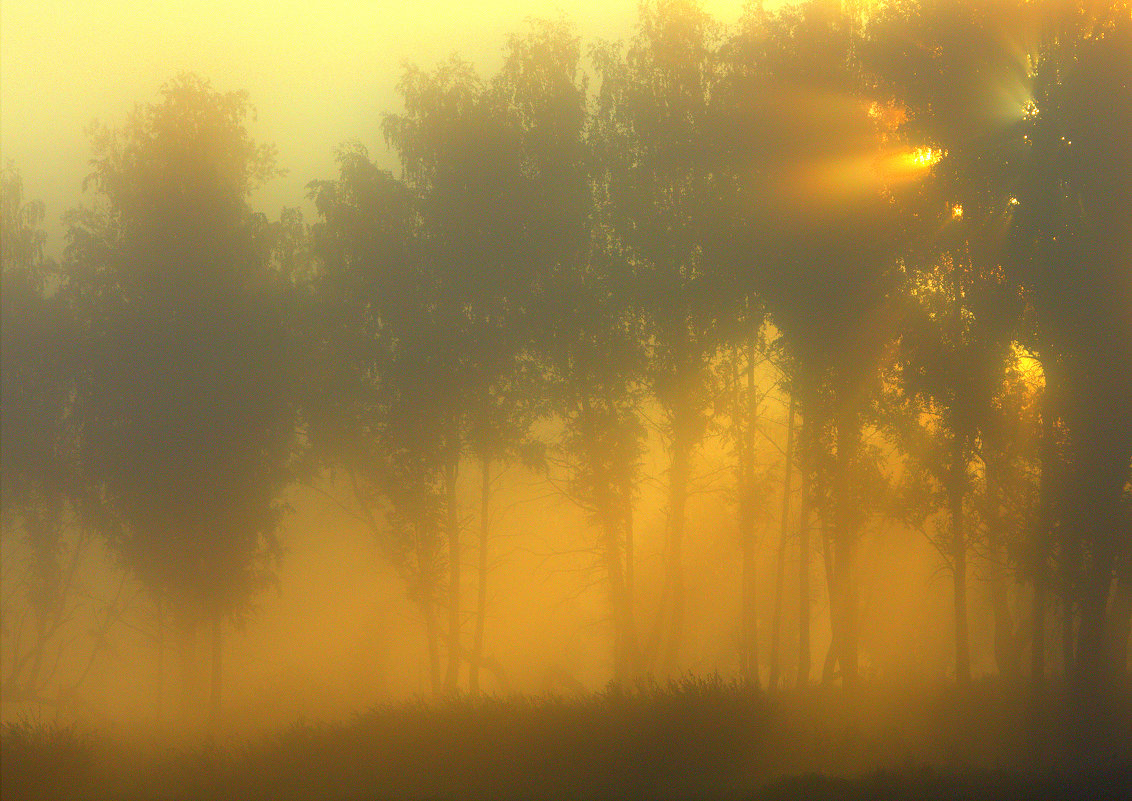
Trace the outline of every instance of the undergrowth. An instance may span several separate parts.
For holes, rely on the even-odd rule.
[[[1132,704],[1126,695],[1105,704],[1105,719],[1083,728],[1079,711],[1053,690],[1038,705],[1025,689],[987,680],[968,687],[867,684],[854,691],[816,687],[770,694],[714,678],[690,678],[670,684],[611,689],[587,697],[455,697],[441,701],[389,704],[336,724],[301,722],[268,736],[242,743],[205,738],[172,746],[110,738],[94,732],[25,721],[3,727],[3,798],[226,799],[352,799],[915,798],[1032,798],[1107,797],[1132,787],[1121,785],[1132,772]]]

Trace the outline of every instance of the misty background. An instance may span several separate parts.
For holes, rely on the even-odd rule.
[[[84,132],[92,121],[117,122],[171,77],[186,70],[208,77],[222,90],[246,89],[258,111],[248,128],[258,140],[274,143],[287,174],[256,191],[252,205],[274,217],[283,206],[295,205],[306,195],[306,184],[336,172],[335,149],[346,140],[361,140],[384,168],[391,169],[397,161],[380,136],[381,115],[402,107],[396,88],[404,62],[429,67],[457,53],[487,75],[501,65],[505,40],[529,19],[567,19],[584,39],[621,39],[631,34],[638,7],[632,0],[570,2],[507,0],[471,4],[446,0],[334,0],[313,6],[296,0],[274,3],[234,3],[221,8],[205,0],[172,3],[145,9],[125,0],[115,0],[88,7],[61,0],[39,3],[14,1],[5,3],[0,39],[3,61],[0,67],[0,138],[5,158],[13,161],[47,208],[48,250],[56,256],[63,248],[61,214],[81,199],[74,176],[88,173],[89,141]],[[744,4],[735,0],[716,0],[706,7],[722,22],[735,22]]]
[[[61,427],[104,473],[52,513],[37,480],[51,487],[52,458],[9,456],[3,542],[5,719],[36,713],[105,724],[204,723],[209,710],[226,731],[274,729],[299,717],[340,720],[383,701],[456,692],[585,694],[617,681],[713,674],[776,687],[873,679],[909,682],[1070,673],[1096,592],[1114,644],[1105,654],[1126,669],[1129,550],[1127,372],[1089,370],[1127,355],[1127,226],[1115,225],[1068,257],[1106,265],[1069,322],[1107,324],[1079,373],[1063,316],[1035,324],[1063,279],[1043,271],[1048,250],[1019,256],[1002,232],[1007,214],[1040,208],[1025,230],[1054,251],[1061,218],[1040,205],[1047,186],[1001,177],[975,145],[1009,130],[1008,166],[1028,124],[1042,137],[1038,54],[1023,23],[989,14],[986,64],[945,27],[938,46],[975,74],[931,82],[885,45],[919,41],[918,16],[878,16],[878,52],[851,45],[856,3],[742,9],[739,3],[576,3],[561,17],[555,4],[366,3],[153,6],[5,3],[1,82],[7,249],[26,236],[37,245],[11,259],[30,283],[5,287],[6,411],[54,401]],[[201,108],[202,130],[221,119],[221,177],[208,212],[164,195],[162,149]],[[72,324],[94,349],[66,354],[76,387],[36,374],[34,341],[59,346]],[[1102,134],[1081,191],[1118,222],[1128,196],[1094,180],[1119,159]],[[219,251],[251,277],[221,271],[193,234],[245,198],[252,213],[216,236]],[[230,486],[249,497],[220,535],[199,524]],[[514,131],[493,116],[493,83],[533,104]],[[229,454],[215,475],[162,461],[168,453]],[[232,411],[205,444],[177,439],[212,408]],[[24,314],[25,297],[64,298],[74,320]],[[202,267],[185,286],[156,279],[162,257]],[[713,88],[683,116],[685,67]],[[206,545],[198,569],[170,557],[195,536]],[[38,568],[67,593],[45,616]],[[152,498],[188,474],[189,495],[157,509]],[[1060,368],[1074,377],[1049,407],[1045,376]],[[893,67],[865,82],[844,55]],[[988,363],[990,389],[957,380]],[[738,98],[736,116],[711,117],[718,99]],[[193,575],[232,563],[216,586]],[[947,93],[952,85],[978,96],[969,106]],[[38,552],[33,527],[56,532]],[[597,157],[572,152],[571,130]],[[109,245],[145,242],[126,258]],[[514,329],[528,340],[495,348]],[[1082,441],[1110,461],[1089,462]]]

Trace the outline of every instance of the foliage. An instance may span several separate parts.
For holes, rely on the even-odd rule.
[[[243,124],[251,110],[243,93],[222,94],[195,76],[183,75],[163,87],[161,103],[138,107],[122,129],[96,128],[92,135],[94,171],[89,179],[98,203],[72,212],[62,294],[79,329],[82,370],[77,373],[77,413],[83,424],[83,457],[123,526],[108,533],[126,565],[155,593],[187,612],[235,615],[244,611],[252,595],[267,581],[282,509],[276,498],[287,481],[293,428],[280,282],[269,267],[271,246],[267,221],[247,208],[248,192],[275,173],[273,150],[250,141]]]

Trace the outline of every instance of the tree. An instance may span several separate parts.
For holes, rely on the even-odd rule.
[[[877,505],[875,451],[864,446],[862,433],[870,414],[868,398],[876,396],[879,362],[890,335],[899,255],[906,230],[902,204],[896,202],[928,162],[902,143],[889,97],[870,88],[856,59],[860,37],[856,20],[831,12],[826,4],[817,3],[772,14],[755,10],[730,45],[730,112],[735,135],[729,152],[735,174],[742,176],[737,200],[736,247],[745,251],[746,280],[762,300],[797,370],[792,383],[803,421],[798,445],[802,486],[800,533],[800,616],[799,681],[807,682],[810,670],[809,612],[810,604],[809,522],[812,510],[821,511],[834,642],[826,665],[839,661],[845,683],[854,683],[857,671],[857,623],[854,573],[858,538],[865,519]]]
[[[457,486],[462,461],[475,431],[481,464],[492,461],[495,436],[515,420],[506,407],[500,407],[501,391],[515,376],[515,361],[522,354],[521,328],[530,275],[523,270],[521,228],[515,225],[525,202],[520,140],[515,118],[499,93],[483,85],[470,66],[453,58],[431,74],[408,68],[399,87],[405,102],[405,114],[385,116],[385,138],[398,152],[407,186],[419,202],[418,254],[426,283],[424,301],[411,325],[417,329],[397,333],[404,343],[418,343],[434,397],[431,424],[442,440],[448,567],[448,624],[449,656],[444,686],[451,692],[456,690],[462,657],[460,600],[462,555]]]
[[[717,288],[720,273],[712,263],[714,236],[719,234],[720,184],[710,140],[718,134],[712,93],[719,79],[714,24],[698,3],[665,2],[642,5],[638,32],[623,55],[611,46],[594,50],[601,82],[595,130],[605,196],[599,208],[635,268],[635,291],[649,354],[648,383],[661,411],[661,432],[669,453],[665,579],[657,625],[647,648],[664,671],[676,670],[684,632],[685,599],[683,558],[687,502],[695,452],[707,432],[707,412],[711,403],[708,378],[712,360],[720,345],[717,329],[718,303],[729,297]],[[760,321],[749,321],[752,337]]]
[[[1003,386],[1011,344],[1018,331],[1022,309],[1016,285],[1001,272],[1001,246],[1009,223],[1011,192],[1003,170],[1018,154],[1002,149],[1003,134],[1015,121],[1000,99],[1024,84],[1026,64],[1007,46],[1006,19],[999,10],[946,8],[929,3],[880,13],[871,22],[865,58],[873,74],[900,98],[905,130],[937,154],[931,180],[924,183],[920,201],[920,236],[905,258],[908,309],[902,327],[902,391],[934,419],[933,433],[919,432],[904,443],[944,452],[929,453],[921,448],[921,464],[943,489],[948,515],[947,547],[941,548],[954,578],[956,674],[961,683],[970,679],[967,612],[967,563],[972,534],[964,505],[974,484],[970,466],[994,421],[994,401]],[[993,587],[1000,640],[1006,636],[1001,580]],[[994,504],[986,505],[988,537],[997,538]],[[992,572],[999,557],[991,553]],[[915,35],[896,36],[897,30]]]
[[[641,414],[644,368],[643,331],[635,302],[636,268],[609,220],[610,174],[601,167],[612,136],[601,119],[586,118],[586,81],[578,75],[579,42],[564,29],[548,25],[528,41],[531,55],[543,52],[539,70],[528,69],[520,115],[530,133],[524,142],[534,214],[527,218],[527,254],[537,279],[530,301],[532,350],[536,357],[549,417],[561,426],[561,437],[548,459],[567,474],[563,492],[584,510],[599,533],[596,548],[609,593],[614,679],[623,683],[640,677],[643,666],[636,615],[634,525],[634,507],[646,432]]]
[[[469,687],[474,692],[479,692],[479,669],[485,662],[484,651],[491,513],[491,467],[518,461],[539,471],[546,468],[546,445],[532,436],[532,425],[551,411],[537,351],[540,342],[538,312],[543,279],[575,256],[586,231],[581,217],[588,192],[583,168],[586,83],[580,69],[580,41],[565,23],[532,22],[526,35],[509,38],[505,63],[488,88],[501,108],[507,108],[517,138],[518,170],[512,202],[501,210],[512,219],[500,239],[508,249],[496,255],[516,261],[518,270],[526,269],[527,277],[513,276],[500,283],[506,311],[498,317],[505,331],[489,343],[498,351],[491,371],[481,377],[480,395],[470,412],[468,442],[481,467],[479,562],[475,627],[470,657]]]
[[[940,214],[939,235],[929,247],[926,272],[912,253],[904,259],[910,284],[906,294],[909,304],[901,335],[899,391],[909,398],[913,408],[906,423],[918,431],[902,440],[908,455],[930,474],[943,493],[939,500],[947,510],[946,543],[937,538],[937,546],[952,571],[955,608],[956,677],[962,683],[970,682],[970,654],[967,605],[967,565],[973,535],[969,512],[965,508],[975,482],[971,467],[993,424],[994,404],[1004,385],[1007,359],[1011,354],[1012,327],[1020,312],[1016,289],[1005,282],[996,260],[984,261],[978,247],[980,232],[967,229],[978,210],[966,211],[967,206],[944,204]],[[985,510],[993,515],[996,510],[989,505]],[[1001,602],[995,612],[1002,614]]]
[[[73,325],[56,288],[59,266],[45,256],[44,207],[40,201],[25,202],[21,177],[10,165],[3,172],[2,201],[2,368],[0,372],[2,431],[0,438],[0,521],[4,544],[3,655],[3,702],[42,703],[65,707],[75,700],[122,609],[122,591],[110,602],[88,597],[81,574],[99,528],[108,524],[91,494],[78,452],[80,436],[71,404],[75,358]],[[90,624],[94,641],[82,641],[82,624]]]
[[[546,362],[552,403],[564,427],[557,460],[568,472],[566,492],[587,514],[600,533],[597,548],[609,590],[614,646],[614,679],[621,683],[639,678],[644,668],[635,607],[634,562],[634,507],[646,434],[642,414],[644,361],[638,319],[627,309],[626,262],[617,252],[607,252],[598,227],[589,253],[572,268],[555,276],[552,286],[555,306],[542,353]]]
[[[386,116],[383,131],[402,161],[403,181],[377,170],[358,146],[342,150],[340,180],[311,186],[325,223],[316,229],[317,248],[324,265],[324,301],[333,325],[324,338],[343,389],[323,398],[319,435],[328,461],[349,469],[359,504],[368,511],[383,499],[389,502],[392,552],[407,571],[426,619],[435,691],[440,689],[439,640],[448,643],[444,688],[456,691],[462,661],[471,662],[470,683],[477,690],[483,653],[492,464],[534,454],[526,435],[537,406],[531,403],[526,302],[533,273],[522,269],[530,254],[525,223],[531,207],[532,144],[549,132],[537,130],[540,98],[526,82],[539,80],[540,65],[532,55],[541,42],[515,39],[505,72],[486,87],[467,64],[453,58],[430,73],[408,67],[400,85],[406,113]],[[458,479],[469,454],[479,462],[481,482],[479,605],[471,650],[461,642],[462,547]],[[441,606],[447,611],[447,632],[442,638],[435,615]],[[367,511],[367,521],[380,536],[383,521]],[[351,428],[368,432],[361,442],[351,437]]]
[[[287,483],[294,428],[279,275],[271,266],[270,226],[246,204],[250,191],[276,173],[273,149],[250,140],[243,123],[252,111],[243,92],[221,93],[200,77],[185,74],[162,86],[160,103],[139,105],[122,128],[96,128],[92,136],[94,205],[71,212],[62,291],[78,322],[83,369],[77,375],[77,408],[84,432],[83,457],[122,525],[111,544],[160,604],[174,609],[185,637],[186,693],[191,692],[195,631],[204,620],[212,626],[211,706],[214,723],[220,708],[222,621],[241,619],[255,594],[269,582],[283,510],[277,495]]]
[[[750,330],[750,316],[762,316],[757,308],[752,315],[738,315],[731,321],[737,328],[717,366],[719,388],[716,393],[715,420],[722,420],[722,435],[732,452],[740,547],[742,556],[742,600],[739,630],[740,673],[744,680],[757,687],[759,682],[756,550],[759,517],[766,517],[765,500],[769,470],[760,470],[757,459],[757,434],[761,434],[766,400],[776,387],[756,382],[756,374],[768,362],[765,330]],[[787,428],[787,443],[784,459],[782,534],[786,533],[793,454],[793,410],[792,406]],[[773,685],[778,677],[777,657],[784,543],[779,548],[779,568],[776,578],[776,606],[769,683]]]
[[[442,444],[433,433],[428,404],[431,400],[423,366],[409,361],[415,354],[405,336],[425,303],[425,290],[414,244],[416,204],[407,188],[390,174],[377,168],[360,145],[347,145],[338,151],[339,179],[312,183],[310,189],[321,219],[311,230],[312,250],[319,265],[309,337],[321,365],[305,393],[304,414],[312,458],[334,477],[339,469],[346,474],[357,516],[367,525],[405,581],[410,599],[420,608],[426,628],[432,689],[440,691],[441,638],[437,616],[443,607],[444,561],[442,534],[443,496],[439,488]]]
[[[639,678],[643,665],[636,615],[634,571],[634,508],[646,433],[642,416],[645,358],[640,320],[633,305],[634,267],[596,208],[604,200],[604,187],[600,179],[589,183],[591,165],[579,158],[572,162],[575,175],[586,181],[586,199],[576,205],[566,225],[577,233],[564,243],[561,251],[543,264],[536,302],[541,323],[535,333],[536,350],[546,379],[545,391],[553,417],[561,421],[563,432],[553,459],[568,472],[565,493],[586,511],[599,532],[597,548],[609,591],[613,636],[614,678],[621,682]]]
[[[1032,103],[1026,106],[1015,136],[1026,152],[1018,167],[1017,202],[1005,267],[1025,288],[1034,315],[1047,388],[1062,404],[1068,463],[1065,477],[1062,533],[1072,543],[1080,577],[1080,625],[1074,683],[1085,697],[1097,698],[1117,674],[1111,657],[1115,647],[1109,640],[1108,601],[1117,565],[1130,548],[1126,527],[1121,526],[1122,496],[1132,465],[1132,380],[1124,367],[1132,358],[1132,273],[1126,268],[1132,256],[1132,192],[1124,178],[1132,167],[1132,156],[1118,132],[1132,125],[1132,89],[1128,86],[1126,66],[1132,56],[1132,23],[1126,3],[1073,5],[1050,19],[1034,67]]]

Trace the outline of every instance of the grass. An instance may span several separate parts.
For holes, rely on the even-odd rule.
[[[832,687],[770,694],[715,679],[688,679],[667,685],[610,690],[583,698],[455,698],[435,703],[415,702],[384,706],[337,725],[300,723],[256,741],[222,747],[209,740],[172,747],[125,742],[73,729],[25,723],[5,726],[2,741],[4,798],[227,799],[512,799],[758,798],[773,799],[1110,797],[1132,771],[1132,705],[1127,695],[1104,705],[1108,716],[1096,728],[1082,729],[1075,709],[1053,691],[1036,713],[1025,690],[990,681],[968,687],[867,684],[851,694]]]

